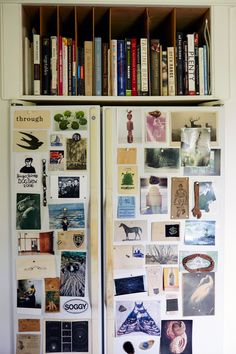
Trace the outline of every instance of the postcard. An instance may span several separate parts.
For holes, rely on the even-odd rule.
[[[161,333],[160,352],[163,354],[181,353],[182,354],[192,354],[192,334],[193,320],[161,320]]]
[[[41,229],[40,203],[40,194],[21,193],[17,193],[16,198],[16,229],[19,230],[32,230]]]
[[[17,279],[39,279],[51,277],[56,277],[56,261],[55,256],[49,255],[42,255],[40,256],[36,255],[34,256],[18,257],[16,260],[16,275]]]
[[[199,209],[207,213],[214,210],[216,206],[216,196],[214,191],[213,184],[212,182],[199,182]]]
[[[35,154],[30,154],[24,155],[20,154],[20,156],[18,155],[15,161],[15,178],[16,188],[18,191],[27,192],[34,192],[40,190],[41,186],[42,170],[42,160],[40,160],[38,156],[35,156]]]
[[[142,245],[134,245],[136,246],[129,245],[125,245],[127,246],[121,245],[123,246],[114,246],[113,249],[113,268],[116,269],[134,269],[143,268],[144,266],[144,246]]]
[[[163,276],[164,280],[163,282],[165,291],[178,291],[179,289],[179,271],[177,267],[165,267],[163,270]]]
[[[40,319],[29,319],[23,318],[25,319],[18,319],[18,331],[21,332],[40,332]]]
[[[19,232],[18,235],[18,255],[25,255],[46,254],[44,253],[54,254],[53,242],[54,236],[54,232],[50,231],[48,232]]]
[[[216,222],[215,221],[203,220],[197,220],[199,221],[191,220],[187,220],[185,223],[185,238],[184,243],[187,245],[215,245],[215,226]]]
[[[141,178],[140,180],[141,194],[140,213],[144,215],[147,214],[167,214],[168,210],[167,203],[167,192],[168,182],[167,178],[161,177],[151,176],[148,178]]]
[[[183,291],[183,316],[213,316],[215,313],[215,272],[209,272],[207,273],[182,273]]]
[[[14,131],[13,134],[13,151],[16,152],[32,153],[33,152],[46,152],[48,149],[48,138],[47,131],[43,130],[36,130],[32,131],[28,130],[23,130],[25,131]]]
[[[218,256],[218,252],[216,251],[205,251],[197,252],[193,250],[191,251],[180,251],[179,256],[179,268],[181,272],[189,272],[193,273],[200,272],[204,272],[217,271]]]
[[[77,321],[61,320],[45,320],[45,352],[48,353],[54,352],[59,353],[65,352],[84,353],[90,353],[90,334],[89,321],[83,320]]]
[[[134,218],[135,216],[135,207],[136,209],[135,202],[135,196],[119,196],[118,199],[117,214],[117,218]]]
[[[138,190],[138,170],[137,166],[118,166],[118,193],[121,194],[136,194]]]
[[[49,161],[48,170],[51,171],[63,171],[65,168],[65,161],[64,150],[50,150],[49,153]]]
[[[156,110],[149,112],[145,112],[145,121],[146,133],[145,131],[146,142],[165,142],[166,140],[166,113],[164,113],[158,110]]]
[[[179,311],[179,300],[177,295],[175,294],[166,294],[166,314],[169,315],[177,315]]]
[[[160,264],[178,264],[178,246],[176,245],[166,245],[154,244],[150,244],[146,246],[146,255],[145,260],[147,265]]]
[[[75,176],[71,175],[55,176],[50,176],[50,188],[51,198],[55,199],[68,198],[86,199],[87,195],[87,178],[88,177],[83,174]]]
[[[210,128],[181,128],[181,166],[208,166],[210,162]]]
[[[66,169],[69,170],[86,170],[87,168],[87,140],[86,138],[82,138],[79,140],[73,139],[66,139]]]
[[[28,109],[26,110],[20,109],[22,110],[16,110],[14,113],[14,129],[47,129],[51,127],[51,122],[50,111],[48,110],[44,110],[36,109],[38,110],[31,109],[33,110]]]
[[[114,240],[115,242],[128,241],[146,241],[148,238],[147,225],[147,221],[143,220],[120,220],[114,222]]]
[[[122,144],[129,143],[127,144],[136,143],[134,144],[143,142],[142,141],[142,124],[141,109],[139,108],[133,108],[131,109],[123,108],[122,107],[117,109],[117,115],[118,137],[118,144]]]
[[[86,250],[85,230],[78,229],[78,230],[58,232],[58,240],[57,242],[58,250]]]
[[[178,177],[174,178],[175,177],[171,178],[171,218],[174,219],[184,219],[189,218],[189,178],[187,177]]]
[[[88,121],[89,113],[87,109],[85,111],[84,109],[79,111],[65,110],[66,111],[59,110],[55,111],[53,114],[54,130],[59,131],[68,131],[87,130]]]
[[[151,225],[151,240],[154,241],[179,241],[180,239],[180,223],[178,222],[169,222],[165,221],[167,222],[152,222]]]
[[[148,173],[154,173],[152,172],[163,173],[161,172],[168,173],[176,173],[179,171],[180,163],[180,158],[179,149],[177,148],[145,148],[144,151],[144,158],[145,162],[144,171]]]
[[[44,278],[45,286],[45,312],[49,312],[51,313],[60,311],[60,278],[46,278],[45,280]]]
[[[32,309],[40,310],[41,309],[42,297],[42,280],[33,279],[30,279],[26,280],[18,280],[17,285],[17,308]]]
[[[64,146],[64,136],[65,135],[57,133],[59,134],[50,134],[50,147],[61,148]]]
[[[135,148],[118,148],[117,151],[117,164],[120,165],[128,165],[133,164],[134,166],[137,162],[137,149]]]
[[[39,334],[17,334],[16,337],[16,354],[27,354],[31,353],[36,354],[40,354],[41,350],[40,351],[41,341],[41,335]]]
[[[191,176],[220,176],[221,174],[221,149],[211,149],[210,154],[210,160],[208,166],[188,166],[184,167],[184,175]]]
[[[115,296],[122,295],[137,293],[141,293],[145,291],[144,282],[144,276],[142,275],[138,275],[140,276],[132,276],[121,278],[114,279],[115,287]]]
[[[138,300],[134,301],[116,301],[116,316],[115,314],[116,321],[116,336],[119,336],[131,334],[136,334],[136,336],[144,335],[160,336],[160,301],[143,301]]]
[[[171,116],[170,120],[171,124],[171,145],[179,145],[181,138],[181,128],[201,128],[201,129],[205,128],[210,129],[210,139],[212,144],[216,145],[218,138],[218,111],[190,111],[184,110],[186,111],[181,111],[171,112]]]
[[[63,231],[67,231],[69,227],[69,229],[77,229],[84,228],[85,226],[85,218],[84,203],[65,203],[61,204],[50,204],[48,205],[49,213],[49,221],[50,229],[63,229]]]
[[[85,283],[86,285],[86,252],[63,251],[61,254],[61,258],[60,287],[60,296],[83,297],[85,296],[86,288]]]
[[[159,295],[161,294],[163,289],[163,285],[162,268],[159,266],[150,266],[146,267],[147,282],[148,290],[148,296],[154,296]]]

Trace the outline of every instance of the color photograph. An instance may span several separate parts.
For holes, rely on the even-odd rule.
[[[163,113],[158,110],[153,110],[155,111],[147,112],[145,113],[145,117],[146,137],[146,142],[165,142],[166,140],[166,113]]]
[[[19,230],[34,230],[41,229],[41,225],[40,204],[40,194],[18,193],[17,192],[16,199],[16,229]]]
[[[180,165],[179,149],[175,148],[145,148],[144,152],[145,160],[145,164],[144,168],[145,172],[153,173],[153,171],[155,171],[159,173],[163,172],[166,173],[177,173],[179,169]]]
[[[73,229],[84,228],[85,226],[85,217],[84,204],[82,203],[66,203],[62,204],[50,204],[48,205],[49,215],[49,223],[50,229],[63,229],[63,231],[67,231],[69,229]]]
[[[174,354],[178,353],[185,354],[192,354],[192,332],[193,320],[161,320],[161,337],[160,350],[161,354]]]
[[[118,140],[118,144],[124,144],[141,143],[142,141],[142,126],[141,109],[139,108],[131,108],[133,109],[125,108],[118,108],[117,111],[117,118]]]
[[[194,221],[196,220],[186,220],[185,223],[185,238],[184,243],[187,245],[215,245],[215,226],[216,222],[214,221],[202,220]]]
[[[176,245],[163,245],[151,244],[146,246],[146,255],[145,259],[147,265],[158,264],[178,264],[178,246]]]
[[[148,178],[141,178],[140,181],[141,194],[140,207],[140,213],[144,215],[147,214],[167,214],[168,210],[167,203],[167,192],[168,182],[167,178],[161,177],[151,176]]]
[[[25,280],[18,280],[17,285],[17,307],[20,308],[24,308],[41,309],[42,293],[42,280],[32,279],[29,279]]]

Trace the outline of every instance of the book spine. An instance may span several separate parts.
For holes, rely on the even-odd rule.
[[[59,82],[58,85],[59,95],[63,95],[63,71],[62,54],[62,36],[59,36],[58,54],[58,78]]]
[[[112,49],[108,48],[107,56],[107,60],[108,74],[108,96],[111,96],[112,94],[111,79],[111,50]]]
[[[141,49],[140,44],[137,44],[137,56],[136,60],[137,64],[137,95],[141,96]]]
[[[195,63],[195,87],[196,95],[198,95],[200,94],[199,85],[199,49],[198,51],[199,43],[199,38],[198,33],[194,33],[194,45]]]
[[[56,36],[52,36],[50,37],[51,43],[51,86],[50,91],[51,95],[57,95],[58,79],[57,72],[58,74],[57,67],[57,52],[58,54],[57,45],[57,38]]]
[[[33,54],[34,72],[34,95],[39,95],[41,94],[40,89],[40,35],[36,34],[33,34]]]
[[[176,94],[175,80],[176,80],[175,61],[175,51],[174,47],[168,47],[167,50],[168,71],[168,92],[169,96],[175,96]]]
[[[68,95],[72,96],[72,38],[68,38],[67,40],[68,50]]]
[[[72,40],[72,95],[75,96],[76,94],[76,45],[75,40]]]
[[[207,53],[207,49],[206,45],[203,45],[203,59],[204,75],[204,95],[208,95],[208,68]]]
[[[199,89],[200,95],[204,95],[204,72],[203,55],[203,48],[201,47],[199,47]]]
[[[81,65],[81,54],[82,48],[80,47],[78,47],[77,56],[78,59],[77,64],[77,95],[81,95],[81,81],[80,77]]]
[[[195,81],[195,60],[194,41],[194,34],[187,34],[187,38],[188,54],[188,87],[189,95],[194,95],[196,94]]]
[[[158,39],[151,39],[150,46],[150,61],[151,73],[150,71],[151,77],[151,95],[158,96],[160,95],[160,40]]]
[[[184,94],[187,95],[189,94],[188,83],[188,50],[187,41],[185,41],[183,42],[184,52]]]
[[[94,86],[95,92],[94,92],[96,96],[101,96],[102,94],[102,41],[101,37],[95,37],[94,42],[94,55],[95,61],[94,65],[95,71],[95,79]]]
[[[108,43],[103,43],[102,46],[102,92],[103,96],[108,96]]]
[[[93,42],[91,41],[85,41],[84,44],[84,65],[85,71],[84,69],[85,77],[85,95],[88,96],[92,96],[93,92]]]
[[[29,57],[30,47],[31,45],[29,40],[28,37],[25,37],[24,40],[24,93],[25,95],[29,95],[31,93],[30,90],[31,72],[30,55]]]
[[[64,37],[62,39],[62,72],[63,90],[63,96],[67,96],[68,94],[68,50],[67,39],[68,38]]]
[[[126,85],[126,96],[131,96],[131,61],[131,41],[130,39],[126,39],[125,42],[125,50],[126,56],[125,54],[126,60],[126,79],[125,77]]]
[[[117,96],[117,41],[116,39],[112,39],[111,42],[111,90],[112,96]]]
[[[177,32],[177,38],[176,42],[177,46],[177,54],[176,52],[177,62],[176,64],[177,68],[177,94],[179,95],[183,95],[184,93],[184,67],[183,48],[183,33],[181,32]]]
[[[125,76],[125,41],[123,40],[117,40],[117,80],[118,88],[117,86],[118,92],[118,96],[124,96],[126,95]]]
[[[42,43],[42,94],[45,95],[49,95],[50,93],[50,40],[48,37],[44,37]]]
[[[135,38],[131,38],[131,92],[132,96],[137,96],[137,39]]]
[[[167,96],[168,94],[168,68],[167,55],[167,51],[163,51],[162,49],[162,68],[161,66],[162,74],[162,90],[161,92],[162,96]]]
[[[141,38],[140,41],[141,60],[141,91],[142,95],[148,95],[148,51],[147,38]]]
[[[80,95],[85,95],[85,54],[84,47],[81,47],[80,58],[80,66],[81,64],[80,69]]]

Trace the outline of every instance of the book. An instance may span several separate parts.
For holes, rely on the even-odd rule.
[[[140,41],[141,62],[141,94],[144,95],[148,95],[148,47],[147,38],[141,38]]]
[[[161,67],[162,75],[161,73],[162,81],[162,88],[161,95],[163,96],[167,96],[168,94],[168,67],[167,56],[167,52],[166,50],[162,50],[161,53],[162,60],[161,61]]]
[[[24,39],[24,94],[27,95],[31,95],[32,93],[32,68],[33,64],[32,49],[32,44],[27,36]]]
[[[42,42],[42,94],[45,95],[49,95],[50,93],[50,82],[51,78],[50,71],[50,38],[48,37],[43,37]]]
[[[125,96],[126,94],[125,67],[125,41],[123,40],[117,40],[117,86],[118,84],[117,89],[118,96]]]
[[[67,38],[68,54],[68,95],[71,96],[72,94],[72,38]]]
[[[93,42],[91,41],[84,41],[84,69],[85,89],[85,95],[88,96],[92,96],[93,92]]]
[[[199,49],[198,51],[199,43],[199,37],[198,33],[194,33],[194,46],[195,64],[195,89],[196,95],[198,95],[200,94],[199,89]]]
[[[183,33],[181,32],[177,32],[176,45],[176,56],[177,60],[176,61],[177,87],[177,95],[183,95],[184,93],[184,66],[183,39]]]
[[[50,60],[51,74],[51,84],[50,91],[51,95],[57,95],[58,91],[58,72],[57,63],[58,53],[57,42],[57,38],[56,36],[52,36],[50,37],[51,45],[51,56]]]
[[[160,95],[160,40],[158,39],[151,39],[150,44],[150,68],[151,88],[151,95],[158,96]]]
[[[203,48],[203,61],[204,77],[204,95],[208,95],[208,62],[207,51],[207,47],[204,43]]]
[[[111,96],[112,94],[111,79],[111,50],[108,46],[107,56],[107,60],[108,74],[108,96]]]
[[[204,95],[204,71],[203,54],[203,47],[199,47],[198,49],[199,53],[198,55],[199,59],[199,91],[200,95]]]
[[[62,92],[63,96],[67,96],[68,94],[68,48],[67,39],[66,37],[62,37]]]
[[[59,95],[63,95],[63,72],[62,55],[62,36],[59,36],[58,47],[58,93]]]
[[[137,95],[141,96],[141,48],[139,43],[137,43],[136,62],[137,70],[136,75],[137,73]]]
[[[84,47],[79,47],[78,50],[78,59],[77,76],[77,94],[80,95],[85,95],[85,90],[84,65]]]
[[[107,96],[108,96],[108,43],[102,43],[102,95]]]
[[[187,40],[184,40],[183,44],[184,60],[184,94],[187,95],[188,95],[188,49]]]
[[[95,69],[94,78],[94,94],[97,96],[101,96],[102,94],[102,38],[100,37],[95,37],[94,40],[94,71]]]
[[[131,38],[131,92],[132,96],[136,96],[137,94],[137,39],[135,38]]]
[[[40,85],[40,35],[35,33],[33,33],[33,56],[34,74],[34,86],[33,84],[34,90],[33,89],[34,95],[39,95],[41,94]]]
[[[175,96],[176,94],[176,76],[175,57],[175,48],[173,47],[167,47],[167,54],[168,72],[168,95],[171,96]]]
[[[72,95],[75,96],[77,91],[76,84],[76,51],[77,53],[76,49],[76,45],[75,40],[72,40]]]
[[[126,89],[126,96],[131,96],[131,41],[130,39],[126,39],[125,42],[125,49],[126,67],[126,73],[125,77]]]
[[[111,92],[112,96],[117,96],[117,41],[116,39],[112,39],[111,42]]]
[[[188,94],[190,95],[194,95],[196,94],[195,81],[195,59],[194,40],[194,34],[187,34],[187,38],[188,56]]]

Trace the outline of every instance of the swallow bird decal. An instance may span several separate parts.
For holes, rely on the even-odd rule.
[[[32,150],[36,150],[44,143],[40,141],[39,140],[39,139],[33,135],[28,133],[23,132],[19,132],[22,134],[28,137],[30,139],[27,139],[24,137],[21,138],[21,141],[29,145],[25,145],[17,144],[20,148],[21,147],[25,149]]]

